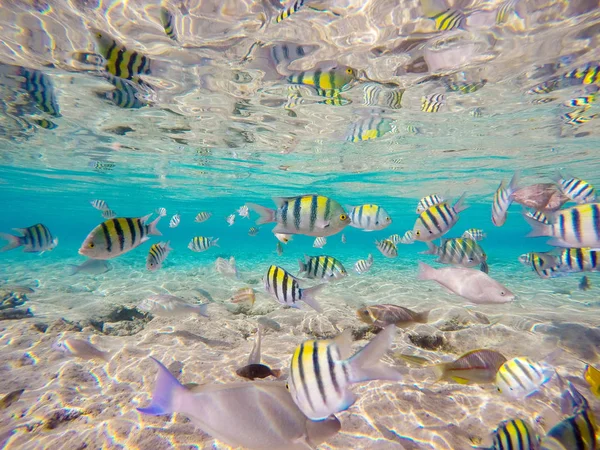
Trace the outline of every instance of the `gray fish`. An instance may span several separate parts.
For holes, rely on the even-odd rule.
[[[203,385],[188,391],[157,359],[151,358],[158,365],[159,371],[151,402],[147,408],[138,408],[139,412],[151,415],[164,415],[178,412],[189,418],[198,427],[213,437],[233,447],[243,447],[248,449],[293,450],[305,450],[316,446],[334,436],[341,428],[340,422],[333,416],[318,422],[313,422],[306,417],[295,404],[283,383],[273,382],[251,382]]]
[[[401,306],[390,304],[382,304],[364,307],[357,310],[357,316],[362,321],[380,328],[393,324],[401,327],[416,323],[427,323],[430,310],[418,313],[407,308]]]
[[[583,276],[578,285],[579,289],[585,291],[589,290],[591,287],[591,282],[590,284],[589,279],[587,276]]]
[[[112,356],[111,352],[105,352],[100,350],[88,341],[72,338],[68,338],[54,344],[53,343],[53,348],[66,354],[84,359],[99,359],[108,362]]]
[[[197,314],[205,317],[209,316],[206,314],[207,304],[193,305],[181,298],[176,296],[166,294],[164,295],[153,295],[144,300],[141,304],[137,306],[137,309],[148,312],[154,316],[167,317],[177,317],[186,316],[188,317],[192,314]]]
[[[79,265],[68,265],[70,271],[69,275],[74,275],[80,272],[96,275],[102,274],[112,270],[112,266],[107,260],[101,260],[89,259]]]
[[[276,321],[265,316],[262,316],[257,319],[258,323],[263,326],[267,328],[269,328],[275,331],[280,331],[281,329],[281,325],[277,322]]]

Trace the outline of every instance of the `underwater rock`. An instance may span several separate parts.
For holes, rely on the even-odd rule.
[[[59,333],[67,331],[81,331],[82,327],[75,323],[68,321],[63,318],[55,320],[51,325],[46,328],[46,333]]]
[[[53,412],[44,422],[43,428],[47,430],[51,430],[56,428],[60,425],[66,422],[69,422],[76,419],[82,415],[81,411],[70,409],[62,409]]]
[[[269,328],[275,331],[279,331],[281,330],[281,326],[279,323],[272,319],[265,316],[262,316],[257,319],[257,322],[267,328]]]
[[[470,321],[464,317],[457,316],[453,316],[447,320],[437,327],[440,331],[456,331],[465,329],[470,327]]]
[[[409,341],[414,345],[427,350],[437,350],[448,346],[447,340],[441,335],[414,334],[409,334],[408,337]]]
[[[104,322],[102,325],[102,332],[107,335],[122,336],[128,336],[136,334],[143,330],[146,322],[134,321],[121,321],[119,322]]]
[[[24,304],[28,299],[25,294],[9,291],[11,292],[0,292],[0,310],[8,309],[11,308],[15,308]]]
[[[36,322],[38,323],[34,323],[31,327],[32,329],[41,333],[45,333],[49,326],[48,325],[48,324],[41,322]]]
[[[0,320],[16,320],[31,317],[33,317],[33,314],[29,308],[25,309],[8,309],[0,310]]]

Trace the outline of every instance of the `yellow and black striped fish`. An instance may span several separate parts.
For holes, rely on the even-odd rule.
[[[0,233],[0,238],[8,241],[4,247],[0,248],[0,252],[6,251],[23,246],[23,251],[30,253],[40,253],[53,250],[58,244],[58,239],[53,237],[50,231],[45,225],[38,223],[38,224],[25,228],[14,228],[14,230],[23,236],[16,236],[5,233]]]
[[[552,178],[558,185],[562,192],[573,201],[579,203],[590,203],[595,201],[596,197],[596,192],[594,187],[588,182],[577,178],[564,176],[559,172]]]
[[[368,272],[373,264],[374,260],[372,254],[369,254],[367,259],[365,260],[362,259],[357,261],[354,266],[355,271],[359,274],[362,274]]]
[[[338,66],[327,70],[316,69],[316,70],[299,72],[288,77],[288,82],[292,84],[304,85],[312,87],[315,89],[318,95],[329,98],[334,98],[339,97],[340,93],[348,88],[350,84],[356,79],[357,73],[353,68],[346,66]]]
[[[537,211],[531,212],[529,211],[525,213],[525,216],[544,224],[549,224],[548,218],[546,216],[542,211]]]
[[[107,220],[93,229],[86,238],[79,250],[79,254],[95,259],[105,260],[114,258],[132,250],[148,240],[150,236],[154,235],[158,236],[162,234],[157,228],[158,221],[162,218],[159,216],[149,224],[146,223],[152,214],[139,218],[116,218]]]
[[[280,12],[280,14],[275,18],[276,23],[279,23],[293,14],[299,11],[303,6],[305,2],[305,0],[292,0],[291,5]]]
[[[589,249],[591,248],[564,248],[561,252],[557,259],[558,269],[561,272],[583,272],[600,271],[600,251]]]
[[[544,94],[549,93],[556,90],[560,88],[560,79],[557,77],[555,77],[538,84],[527,91],[528,94]]]
[[[177,36],[174,23],[174,17],[167,7],[161,6],[160,13],[160,20],[166,34],[172,41],[177,41]]]
[[[428,96],[424,96],[421,100],[422,104],[421,105],[421,109],[423,112],[434,113],[439,112],[440,108],[445,104],[445,98],[443,94],[437,94],[435,93]]]
[[[507,22],[510,15],[515,14],[515,7],[518,0],[506,0],[498,7],[496,15],[496,23],[499,25]]]
[[[394,258],[398,256],[398,252],[396,244],[389,239],[385,239],[380,241],[375,241],[376,246],[381,253],[385,256],[389,258]]]
[[[318,95],[322,96],[327,97],[326,99],[318,102],[320,104],[324,104],[334,106],[345,106],[352,103],[352,100],[343,97],[334,91],[327,91],[317,90]]]
[[[470,268],[480,265],[483,272],[488,273],[487,256],[484,250],[475,240],[468,238],[452,238],[450,239],[443,239],[439,247],[431,242],[427,242],[428,250],[424,253],[438,256],[437,263],[457,265]]]
[[[315,256],[311,257],[305,255],[305,261],[299,260],[300,273],[305,272],[305,277],[311,279],[338,279],[347,276],[346,270],[341,262],[335,258],[330,256]]]
[[[505,224],[507,216],[508,210],[513,201],[513,194],[518,188],[518,174],[516,171],[507,187],[506,188],[503,179],[494,195],[492,205],[492,221],[497,228]]]
[[[384,106],[393,109],[401,109],[401,101],[405,90],[398,88],[390,89],[386,89],[379,83],[366,83],[363,88],[363,103],[367,106]]]
[[[584,84],[588,85],[591,84],[596,84],[600,83],[600,64],[591,62],[583,66],[575,69],[571,71],[564,74],[564,78],[568,79],[579,80]]]
[[[218,242],[219,238],[205,237],[201,236],[193,237],[188,246],[189,249],[195,252],[201,252],[205,251],[214,246],[218,246]]]
[[[493,444],[490,450],[538,450],[538,438],[529,424],[521,419],[510,419],[500,423],[498,427],[493,434]]]
[[[51,121],[47,119],[32,119],[31,121],[35,124],[41,128],[48,129],[53,129],[57,128],[58,125]]]
[[[147,57],[133,50],[129,50],[124,46],[120,44],[106,33],[97,29],[91,29],[96,41],[99,51],[105,60],[105,70],[111,74],[120,78],[131,80],[137,80],[139,75],[149,75],[151,72],[151,60]]]
[[[463,26],[465,19],[465,17],[463,13],[457,10],[449,9],[429,18],[434,21],[435,25],[435,29],[439,31],[447,31],[457,29]]]
[[[36,103],[40,110],[52,116],[57,117],[61,116],[57,99],[52,81],[49,76],[38,70],[21,67],[17,73],[25,79],[19,86],[27,92],[35,103]]]
[[[420,200],[416,210],[416,214],[420,214],[431,207],[437,204],[443,203],[445,200],[444,198],[436,194],[432,194],[424,197]]]
[[[172,249],[169,245],[169,241],[165,242],[160,242],[152,245],[149,251],[147,258],[147,262],[146,266],[148,271],[155,271],[161,268],[164,261]]]
[[[496,377],[496,386],[501,393],[513,399],[522,399],[536,392],[539,388],[550,380],[555,373],[553,368],[537,362],[525,357],[518,357],[507,361],[499,368]]]
[[[459,92],[463,94],[467,94],[475,92],[482,88],[488,81],[484,79],[476,82],[456,81],[446,81],[446,87],[448,91],[453,92]]]
[[[352,207],[347,206],[351,221],[350,226],[367,231],[371,231],[384,229],[392,223],[392,220],[390,216],[384,208],[374,204],[366,204]]]
[[[597,450],[597,436],[596,432],[597,426],[594,415],[591,409],[587,408],[583,408],[576,414],[563,420],[553,427],[541,441],[541,448],[544,450]]]
[[[264,279],[264,286],[266,291],[275,297],[278,302],[284,305],[299,309],[298,301],[303,301],[318,312],[323,311],[313,296],[325,285],[323,284],[304,289],[300,288],[299,284],[297,279],[282,268],[271,264]]]
[[[348,389],[351,384],[373,380],[401,380],[401,376],[395,369],[378,362],[392,344],[395,331],[394,325],[384,328],[366,347],[350,358],[351,333],[349,329],[333,340],[316,340],[306,341],[296,348],[291,360],[288,387],[293,400],[300,409],[309,419],[317,421],[325,419],[331,415],[348,409],[356,400],[355,395]]]
[[[451,208],[446,201],[432,206],[421,213],[415,223],[413,230],[413,235],[415,240],[426,242],[439,238],[449,231],[456,223],[459,219],[459,213],[468,207],[463,204],[466,193],[464,193]]]
[[[371,117],[363,118],[352,124],[347,134],[346,140],[350,142],[357,142],[375,139],[381,137],[394,130],[393,121],[390,119],[377,116],[373,116]]]
[[[597,94],[589,94],[591,95],[582,96],[571,99],[563,103],[564,106],[577,107],[583,107],[588,106],[592,103],[596,101]]]

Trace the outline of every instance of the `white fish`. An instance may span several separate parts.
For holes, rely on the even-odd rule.
[[[249,211],[248,206],[244,205],[237,210],[238,215],[241,217],[245,218],[249,218]]]
[[[286,244],[293,239],[293,235],[286,234],[280,233],[274,233],[275,237],[281,242],[285,244]]]
[[[437,204],[440,204],[446,201],[445,198],[436,194],[432,194],[422,198],[419,202],[416,211],[416,213],[420,215],[424,211]]]
[[[365,260],[360,260],[356,262],[354,267],[355,271],[359,274],[361,274],[365,273],[369,271],[373,263],[373,258],[372,254],[369,254],[367,259]]]
[[[513,200],[513,195],[518,189],[518,173],[515,173],[510,182],[508,187],[504,188],[504,179],[501,183],[494,195],[492,207],[492,222],[499,227],[505,223],[508,210]]]
[[[156,214],[157,214],[161,217],[165,217],[167,215],[167,211],[164,207],[160,207],[155,210]]]
[[[169,227],[172,228],[176,228],[180,223],[180,216],[178,213],[173,216],[172,217],[169,223]]]
[[[398,256],[397,246],[391,241],[386,239],[381,241],[375,241],[376,246],[381,253],[385,256],[389,258],[394,258]]]
[[[475,304],[494,304],[513,302],[516,296],[504,286],[482,271],[468,268],[446,267],[440,269],[436,269],[424,263],[419,262],[419,273],[418,278],[421,280],[434,280],[449,291],[466,299]]]
[[[89,259],[79,265],[67,265],[70,269],[70,275],[74,275],[80,272],[83,272],[94,275],[104,274],[112,269],[112,265],[106,260],[101,260]]]
[[[96,209],[100,211],[105,211],[109,209],[108,205],[107,204],[104,200],[94,200],[90,202],[92,206]]]
[[[118,216],[117,215],[113,210],[107,209],[109,210],[106,210],[102,211],[102,217],[105,219],[112,219]]]
[[[230,226],[234,225],[235,219],[235,214],[230,214],[226,219],[226,220],[229,225]]]
[[[523,357],[519,357],[506,361],[499,369],[496,376],[496,385],[498,389],[502,394],[514,399],[521,399],[534,393],[544,384],[550,380],[555,372],[553,368],[549,366],[535,362],[528,358]]]
[[[218,257],[215,262],[215,268],[217,272],[227,276],[232,276],[238,279],[239,275],[236,265],[236,259],[232,256],[227,260],[223,258]]]
[[[149,297],[140,303],[137,307],[138,310],[145,311],[155,316],[166,317],[179,317],[184,316],[189,317],[191,314],[195,314],[206,317],[210,317],[206,314],[208,304],[191,304],[179,297],[167,294],[162,295],[154,295]]]
[[[55,343],[52,347],[56,350],[66,353],[66,354],[84,359],[96,359],[109,362],[113,353],[101,351],[89,342],[84,340],[72,338],[67,338]]]
[[[316,238],[315,239],[313,245],[314,248],[321,248],[325,246],[327,242],[327,239],[324,237],[318,237]]]
[[[195,218],[195,222],[200,223],[207,221],[212,215],[212,213],[210,212],[201,212],[197,214]]]
[[[351,220],[350,226],[361,229],[365,231],[372,231],[384,229],[392,223],[392,219],[391,218],[385,209],[377,205],[371,204],[365,204],[358,206],[346,206],[346,210],[349,211],[349,215]]]

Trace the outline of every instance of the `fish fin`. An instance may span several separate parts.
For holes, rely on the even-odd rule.
[[[79,266],[75,265],[70,265],[70,263],[67,267],[69,271],[69,275],[72,276],[79,272]]]
[[[489,267],[487,263],[487,261],[482,261],[480,265],[480,270],[485,273],[488,274],[489,272]]]
[[[399,352],[394,354],[394,356],[399,358],[409,363],[421,366],[429,365],[428,364],[432,362],[429,359],[415,355],[407,355]]]
[[[282,370],[280,369],[271,369],[271,373],[275,378],[279,378],[282,374]]]
[[[146,225],[147,222],[152,215],[153,214],[149,214],[140,218],[140,222],[144,225]]]
[[[552,181],[553,181],[559,185],[559,188],[562,192],[562,187],[560,184],[560,180],[565,179],[565,178],[560,170],[557,169],[554,174],[550,177]]]
[[[256,224],[259,225],[267,223],[275,222],[275,214],[276,210],[252,203],[246,203],[247,207],[258,214],[259,214],[259,218],[256,220]]]
[[[261,353],[262,331],[262,327],[259,325],[257,333],[255,337],[253,346],[248,359],[248,365],[255,364],[260,364],[261,360]]]
[[[420,280],[435,280],[435,275],[436,269],[435,269],[427,264],[422,262],[419,262],[419,268],[418,277],[416,277]]]
[[[24,244],[23,239],[23,237],[15,236],[10,234],[4,233],[0,233],[0,239],[3,239],[8,241],[7,245],[3,246],[5,247],[0,248],[0,252],[11,250],[20,246]]]
[[[385,354],[391,345],[393,340],[396,328],[394,325],[390,325],[377,334],[365,347],[349,359],[348,362],[351,367],[351,382],[354,383],[378,379],[379,380],[401,380],[402,376],[396,369],[380,362],[381,357]]]
[[[219,247],[218,243],[217,243],[220,238],[215,238],[214,240],[211,236],[211,244],[212,246],[216,246]]]
[[[466,385],[469,384],[469,380],[461,377],[455,376],[451,376],[451,379],[455,382],[462,385]]]
[[[435,374],[437,383],[438,382],[444,380],[444,379],[446,375],[446,371],[447,363],[439,363],[441,364],[436,364],[432,366],[431,367]]]
[[[160,220],[161,220],[162,216],[158,216],[156,219],[151,222],[148,226],[148,235],[161,236],[162,236],[162,233],[158,230],[157,225]],[[145,217],[149,218],[151,216],[149,215]]]
[[[468,206],[464,204],[464,203],[466,196],[466,192],[464,192],[461,196],[455,203],[453,206],[454,211],[457,213],[461,212],[468,208]]]
[[[318,302],[312,297],[326,285],[324,284],[320,284],[309,288],[302,289],[302,296],[301,300],[303,301],[318,312],[322,312],[322,309]]]
[[[551,225],[544,224],[539,222],[534,219],[524,215],[525,220],[527,221],[532,228],[532,230],[526,237],[552,236],[552,229]]]
[[[136,408],[140,413],[151,415],[160,415],[169,414],[175,412],[174,406],[177,401],[179,396],[186,392],[186,388],[180,384],[178,380],[172,375],[166,367],[153,357],[149,357],[158,365],[158,374],[150,405],[145,408]]]
[[[332,221],[321,219],[317,219],[315,222],[315,227],[321,228],[324,229],[330,226],[331,222]]]
[[[512,194],[516,191],[518,190],[519,176],[519,172],[515,171],[508,186],[508,192],[511,197],[510,201],[511,201],[512,204]]]
[[[435,255],[437,252],[438,246],[437,246],[431,241],[427,241],[426,244],[428,248],[428,250],[421,252],[420,253],[420,254]]]
[[[198,309],[197,307],[196,313],[204,317],[209,317],[207,313],[208,303],[204,303],[204,304],[197,305]]]
[[[341,359],[344,360],[348,359],[352,354],[351,350],[352,338],[352,332],[350,328],[347,328],[333,339],[339,350]]]
[[[166,242],[163,247],[164,249],[164,251],[169,252],[173,250],[170,246],[170,241],[166,241]]]
[[[371,263],[372,265],[373,261],[373,255],[371,254],[369,254],[367,258],[367,262]]]
[[[414,316],[414,321],[418,323],[427,323],[429,318],[430,310],[429,310],[418,313],[417,312]]]
[[[306,271],[307,269],[306,263],[301,260],[298,260],[299,266],[299,274]]]

